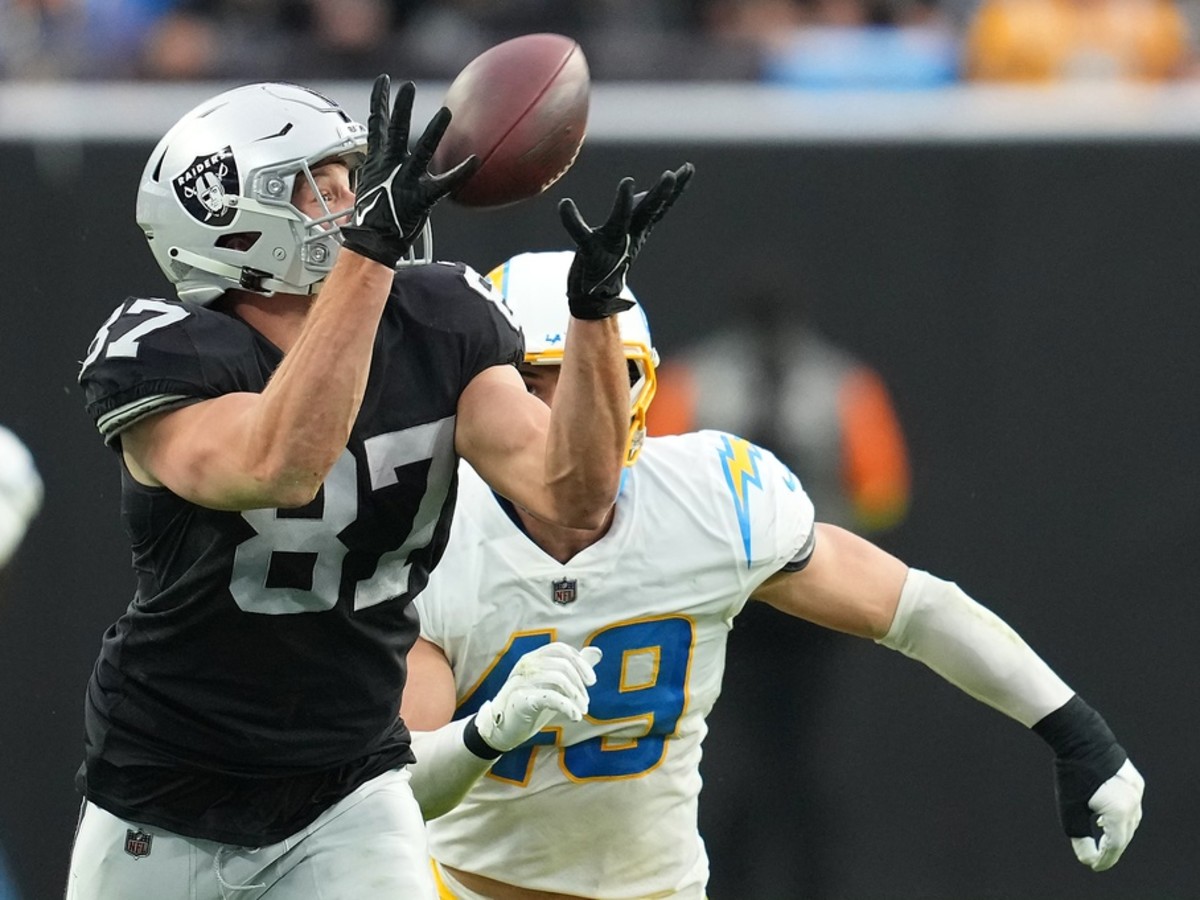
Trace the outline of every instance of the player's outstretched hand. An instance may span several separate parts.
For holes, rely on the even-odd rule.
[[[631,307],[633,302],[620,297],[629,267],[640,251],[655,224],[663,217],[686,187],[695,171],[692,163],[686,163],[677,170],[664,172],[648,191],[636,194],[632,177],[619,182],[615,199],[607,221],[597,228],[590,227],[582,217],[574,201],[568,197],[559,202],[559,211],[563,224],[578,247],[568,276],[567,293],[571,316],[583,319],[600,319],[609,317]]]
[[[1098,839],[1092,836],[1072,836],[1071,840],[1077,859],[1095,871],[1103,871],[1115,865],[1130,842],[1142,818],[1142,799],[1144,791],[1144,779],[1128,758],[1113,776],[1107,780],[1092,794],[1087,804],[1090,811],[1097,815],[1096,823],[1101,832]]]
[[[472,156],[443,174],[433,175],[427,169],[451,119],[451,112],[445,106],[437,112],[410,153],[408,141],[415,86],[411,81],[401,85],[389,115],[390,77],[381,74],[374,82],[368,124],[368,145],[366,158],[358,173],[357,194],[352,223],[342,227],[343,245],[357,253],[392,267],[405,255],[422,230],[434,205],[465,182],[479,166],[479,160]]]
[[[578,650],[562,642],[554,642],[527,653],[520,658],[495,697],[482,705],[476,715],[476,728],[483,741],[495,750],[505,752],[516,748],[556,719],[579,722],[588,709],[587,687],[595,683],[594,667],[601,659],[601,651],[593,646]]]

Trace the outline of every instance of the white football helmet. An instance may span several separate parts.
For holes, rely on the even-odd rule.
[[[297,176],[305,178],[318,196],[311,169],[323,160],[340,159],[354,172],[365,158],[368,130],[320,93],[289,83],[257,83],[230,90],[202,103],[178,121],[160,141],[145,166],[138,192],[135,218],[147,237],[154,257],[182,299],[208,304],[232,287],[264,294],[314,292],[329,272],[342,242],[336,221],[351,211],[325,209],[321,218],[310,218],[291,203]],[[427,262],[432,250],[428,225],[424,233],[424,256],[411,255],[407,263]]]
[[[561,365],[570,316],[566,296],[567,277],[574,255],[574,251],[550,251],[519,254],[491,271],[487,277],[499,291],[522,329],[525,341],[525,362],[535,365]],[[647,318],[627,284],[620,296],[633,302],[635,306],[618,314],[617,319],[626,358],[630,364],[630,381],[631,425],[625,465],[632,465],[639,455],[646,433],[646,414],[657,387],[656,372],[659,356],[653,347]]]

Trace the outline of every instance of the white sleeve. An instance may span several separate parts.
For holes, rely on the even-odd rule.
[[[754,587],[779,572],[793,572],[801,570],[807,565],[815,547],[815,512],[813,504],[794,473],[770,451],[762,450],[762,477],[765,508],[760,511],[751,526],[760,549],[751,565],[757,570]]]
[[[1064,705],[1074,693],[1008,624],[968,596],[958,586],[916,569],[910,568],[890,630],[877,642],[923,663],[969,695],[1029,727]]]
[[[495,757],[483,758],[472,752],[466,744],[464,732],[472,718],[453,721],[433,731],[411,733],[412,746],[416,760],[409,768],[412,790],[420,806],[424,819],[428,821],[443,815],[459,803],[475,783],[495,763]]]
[[[796,476],[771,452],[734,435],[718,432],[703,432],[706,438],[717,451],[715,457],[721,469],[714,479],[717,502],[730,529],[735,563],[743,573],[749,589],[755,588],[767,578],[784,569],[793,570],[803,568],[812,552],[815,521],[813,505]]]

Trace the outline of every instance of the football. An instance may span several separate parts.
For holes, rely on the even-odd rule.
[[[561,34],[540,33],[520,36],[496,45],[473,59],[453,81],[443,102],[453,115],[429,169],[435,173],[445,172],[473,153],[482,161],[479,169],[450,198],[469,207],[501,207],[538,195],[556,182],[572,166],[586,134],[591,74],[579,43]]]

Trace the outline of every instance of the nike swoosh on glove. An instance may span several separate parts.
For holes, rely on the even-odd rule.
[[[438,110],[410,153],[408,145],[411,113],[416,89],[412,81],[402,84],[389,114],[390,80],[385,74],[376,79],[372,91],[366,159],[358,172],[356,203],[351,223],[341,227],[344,248],[394,268],[422,231],[434,205],[461,185],[479,167],[479,160],[473,155],[449,171],[436,176],[428,171],[428,167],[451,119],[451,112],[445,107]]]

